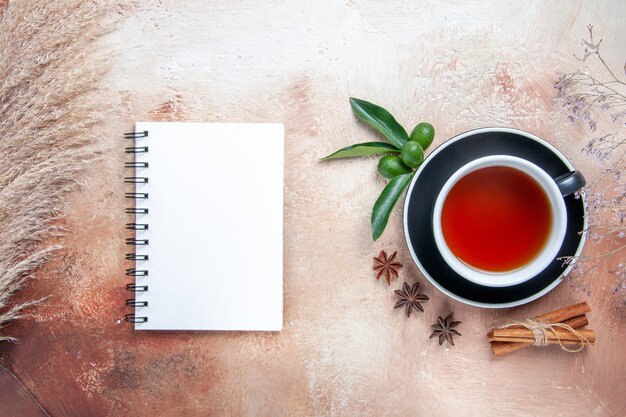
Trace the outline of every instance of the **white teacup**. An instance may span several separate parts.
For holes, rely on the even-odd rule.
[[[481,285],[493,287],[504,287],[519,284],[532,278],[538,274],[554,261],[564,240],[567,227],[567,212],[563,197],[572,193],[584,185],[584,178],[576,171],[555,179],[538,166],[524,159],[507,155],[491,155],[471,161],[459,169],[449,178],[440,191],[435,202],[432,221],[436,245],[446,263],[458,274],[468,280]],[[522,266],[512,270],[495,272],[479,269],[463,261],[453,253],[446,242],[442,228],[442,210],[447,197],[450,191],[459,180],[470,173],[480,169],[497,166],[508,167],[523,172],[535,181],[543,191],[549,203],[551,218],[551,225],[544,245],[535,256]]]

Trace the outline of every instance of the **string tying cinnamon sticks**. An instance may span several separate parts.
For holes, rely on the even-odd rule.
[[[557,344],[564,350],[571,352],[579,352],[586,346],[595,344],[595,333],[591,330],[577,330],[589,323],[585,314],[591,310],[587,302],[572,305],[531,319],[523,321],[507,320],[487,333],[493,353],[496,357],[503,356],[514,351],[533,345],[546,345]],[[577,346],[571,349],[572,345]]]

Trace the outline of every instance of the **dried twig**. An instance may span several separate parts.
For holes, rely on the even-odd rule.
[[[582,64],[589,59],[597,59],[605,73],[598,76],[579,70],[559,76],[555,85],[557,97],[566,110],[568,119],[572,122],[580,120],[586,122],[591,132],[596,132],[600,122],[603,132],[610,132],[590,139],[582,150],[585,154],[595,157],[603,167],[602,172],[579,193],[585,200],[589,209],[589,227],[584,232],[592,242],[599,242],[607,238],[612,239],[612,247],[605,253],[589,257],[581,257],[576,260],[576,267],[581,269],[583,263],[601,259],[626,250],[626,165],[626,133],[624,126],[626,119],[626,80],[619,78],[606,62],[601,53],[602,38],[598,41],[594,40],[593,26],[588,25],[588,39],[581,40],[584,48],[583,57],[577,57]],[[617,286],[622,288],[622,293],[626,296],[626,268],[623,262],[614,269],[614,273],[620,276]]]

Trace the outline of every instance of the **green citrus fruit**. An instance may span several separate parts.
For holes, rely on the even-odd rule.
[[[404,164],[399,156],[392,155],[390,156],[385,156],[380,159],[378,165],[378,171],[383,177],[391,179],[399,175],[405,174],[411,172],[411,169]]]
[[[420,144],[423,150],[426,150],[434,140],[435,132],[434,127],[430,123],[422,122],[415,126],[410,136],[410,140],[416,142]]]
[[[420,143],[410,140],[405,144],[401,150],[400,157],[403,163],[407,166],[411,168],[417,168],[423,162],[424,158],[424,152]]]

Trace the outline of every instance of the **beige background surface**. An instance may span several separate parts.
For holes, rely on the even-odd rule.
[[[442,295],[419,274],[402,239],[401,212],[397,210],[381,240],[371,243],[369,223],[370,208],[384,184],[375,171],[376,159],[318,163],[318,158],[346,145],[378,138],[353,117],[347,100],[350,95],[385,105],[408,129],[420,121],[430,121],[437,129],[436,145],[465,130],[486,126],[512,126],[533,132],[555,144],[590,180],[600,172],[600,165],[580,152],[590,135],[583,124],[570,124],[554,99],[556,74],[582,68],[577,59],[589,23],[603,39],[605,59],[621,74],[624,58],[626,3],[619,1],[452,2],[372,1],[138,1],[120,11],[124,18],[103,41],[102,50],[111,50],[112,70],[102,88],[103,106],[111,106],[115,113],[102,131],[102,140],[109,145],[110,158],[85,177],[85,190],[71,198],[65,254],[41,273],[23,297],[53,294],[49,300],[10,330],[23,341],[18,345],[2,346],[3,359],[53,416],[117,415],[202,416],[206,415],[433,416],[622,416],[626,414],[626,316],[623,293],[612,291],[618,280],[611,272],[624,256],[608,257],[596,268],[568,280],[542,299],[520,308],[494,311],[465,306]],[[285,213],[285,325],[283,333],[135,333],[120,320],[124,313],[124,218],[122,134],[136,119],[245,122],[282,121],[286,128]],[[553,349],[529,349],[494,361],[484,335],[491,320],[504,317],[523,318],[586,299],[592,305],[591,326],[598,332],[598,347],[573,355]],[[392,290],[417,279],[430,299],[423,313],[409,319],[393,308],[396,298]],[[374,279],[370,259],[382,249],[397,251],[405,266],[390,288]],[[429,339],[430,323],[453,310],[463,337],[450,349]],[[599,254],[620,242],[608,238],[603,246],[587,246],[585,255]],[[233,160],[233,169],[241,169],[226,145],[220,152]]]

